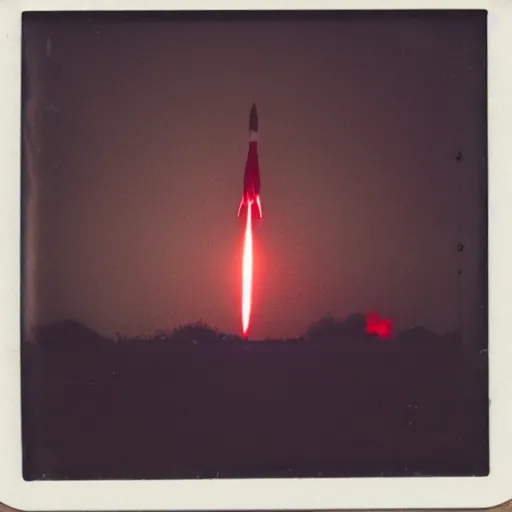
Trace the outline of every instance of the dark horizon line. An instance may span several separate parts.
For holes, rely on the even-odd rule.
[[[354,313],[344,318],[340,318],[326,315],[311,323],[309,327],[301,335],[258,338],[244,338],[243,334],[226,332],[202,320],[187,322],[165,329],[161,329],[129,335],[117,331],[114,335],[102,333],[88,325],[85,321],[69,318],[49,322],[30,327],[27,331],[37,333],[58,326],[67,325],[86,330],[90,333],[108,341],[117,342],[123,340],[129,341],[148,340],[166,337],[171,338],[182,330],[189,329],[201,330],[219,338],[238,339],[243,342],[254,343],[265,343],[297,341],[308,341],[308,330],[315,326],[320,325],[323,320],[333,320],[335,324],[324,331],[327,335],[337,331],[341,332],[345,329],[347,334],[351,329],[355,335],[364,335],[366,338],[384,343],[396,342],[401,335],[420,330],[440,339],[452,336],[462,337],[462,330],[458,328],[439,333],[425,326],[419,325],[394,330],[391,335],[385,338],[380,338],[376,335],[346,324],[347,320],[360,315],[359,313]],[[33,339],[37,339],[38,335],[31,336],[24,333],[21,341],[29,341]]]

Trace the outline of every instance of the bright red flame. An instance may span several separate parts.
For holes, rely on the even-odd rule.
[[[381,319],[377,313],[373,312],[366,313],[366,330],[367,334],[375,335],[379,338],[383,339],[388,338],[392,335],[392,324],[391,320],[385,319]]]
[[[253,249],[252,226],[251,210],[252,204],[252,200],[249,200],[247,206],[247,217],[243,249],[242,278],[242,323],[243,337],[247,337],[249,328],[252,303],[252,291],[253,269]]]

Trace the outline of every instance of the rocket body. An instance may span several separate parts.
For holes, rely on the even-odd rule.
[[[258,219],[262,219],[262,212],[260,195],[261,185],[259,169],[258,150],[258,117],[255,103],[250,110],[249,129],[249,147],[245,167],[242,198],[238,210],[238,218],[247,215],[247,210],[249,205],[253,205],[251,212],[253,218]]]

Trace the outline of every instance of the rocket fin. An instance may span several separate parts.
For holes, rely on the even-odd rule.
[[[242,199],[238,208],[237,217],[240,217],[245,203],[243,196]]]
[[[254,203],[255,207],[255,212],[254,217],[257,219],[262,219],[263,215],[262,214],[262,208],[261,201],[259,196],[258,194]]]

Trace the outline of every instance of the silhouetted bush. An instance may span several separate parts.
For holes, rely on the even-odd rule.
[[[306,339],[310,341],[314,340],[317,341],[326,341],[336,339],[345,332],[344,323],[331,315],[326,315],[319,320],[315,322],[313,322],[307,330],[305,336]]]
[[[176,340],[185,340],[198,343],[199,342],[210,342],[218,340],[220,337],[218,331],[206,323],[200,320],[201,321],[180,326],[174,329],[171,339]]]
[[[362,336],[366,334],[366,315],[360,313],[356,313],[349,316],[344,320],[343,325],[344,330],[354,335],[358,336]]]

